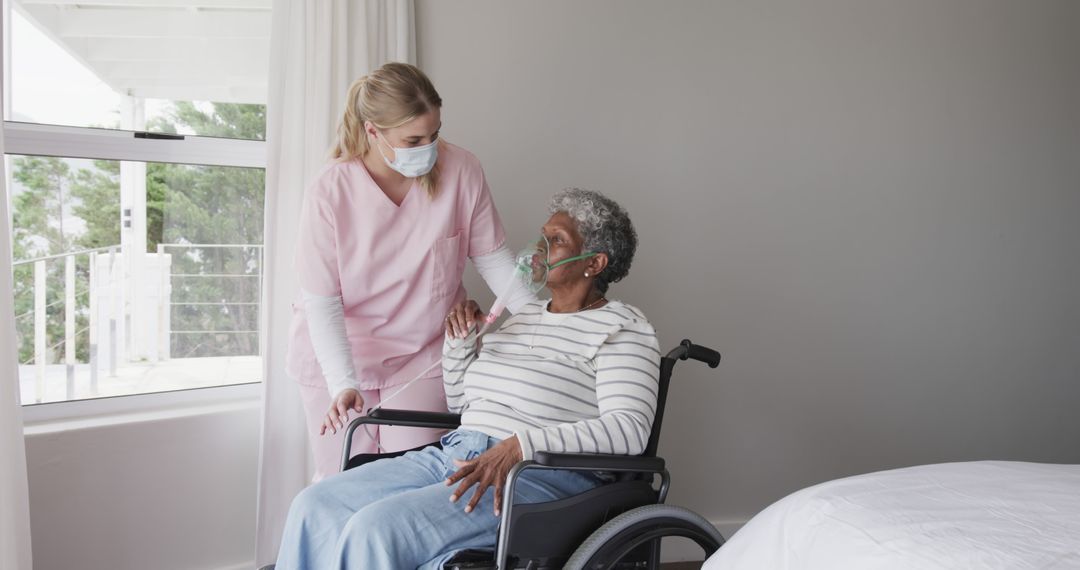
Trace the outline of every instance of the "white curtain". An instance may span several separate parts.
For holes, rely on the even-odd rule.
[[[15,570],[32,570],[27,472],[18,376],[16,342],[14,320],[11,230],[11,222],[4,164],[0,161],[0,261],[0,568]],[[0,60],[0,108],[3,108],[3,62]],[[0,46],[4,45],[3,30],[3,10],[0,10]],[[4,153],[4,131],[0,128],[0,159]]]
[[[292,259],[303,189],[324,164],[343,109],[346,90],[353,80],[388,61],[415,63],[414,0],[276,0],[273,5],[268,113],[265,238],[266,254],[262,320],[264,367],[264,406],[258,492],[256,568],[273,563],[291,498],[306,485],[312,473],[302,408],[296,386],[283,372],[292,302],[299,290]]]

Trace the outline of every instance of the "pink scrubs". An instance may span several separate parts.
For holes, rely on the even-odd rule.
[[[360,160],[334,164],[325,169],[307,190],[301,215],[295,263],[301,287],[312,295],[342,297],[346,331],[366,410],[390,395],[401,385],[441,358],[444,320],[453,304],[467,298],[461,279],[466,259],[486,254],[502,246],[506,237],[478,159],[467,151],[443,141],[438,149],[439,184],[433,199],[416,183],[398,206],[393,203],[375,183]],[[335,435],[317,435],[331,398],[312,346],[302,300],[295,301],[286,371],[300,384],[317,464],[316,480],[337,471],[343,443],[342,429]],[[419,381],[386,407],[446,411],[439,366],[429,380]],[[410,448],[437,440],[437,434],[425,429],[391,427],[381,429],[380,441],[386,450]],[[354,452],[374,452],[374,444],[359,431],[354,439]]]

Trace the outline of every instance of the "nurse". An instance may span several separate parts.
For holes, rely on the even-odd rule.
[[[479,162],[470,152],[440,139],[442,100],[429,79],[416,66],[390,62],[351,84],[331,162],[307,189],[300,218],[295,262],[301,289],[291,324],[287,371],[299,384],[316,464],[314,482],[338,471],[343,442],[343,428],[352,417],[390,397],[405,383],[441,359],[443,335],[448,321],[454,330],[463,330],[475,317],[479,307],[468,300],[461,280],[466,258],[471,259],[488,286],[499,295],[512,280],[514,258],[505,244],[505,233]],[[396,396],[388,407],[446,412],[441,367]],[[413,428],[380,427],[371,431],[386,451],[411,448],[435,441],[440,432]],[[513,312],[535,298],[523,286],[510,297],[507,307]],[[375,443],[358,431],[351,453],[371,453],[377,450]]]

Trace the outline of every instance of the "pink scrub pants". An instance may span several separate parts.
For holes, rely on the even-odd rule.
[[[328,476],[339,472],[346,430],[340,428],[335,435],[327,430],[326,435],[318,435],[330,404],[330,398],[326,386],[311,386],[300,383],[299,388],[302,395],[309,437],[315,460],[315,472],[311,482],[317,482]],[[386,408],[442,412],[448,411],[441,374],[436,370],[436,376],[419,380],[387,404]],[[367,428],[386,451],[397,451],[416,447],[438,441],[444,430],[391,426],[378,426],[372,425]],[[379,404],[382,400],[395,394],[403,385],[381,389],[361,391],[365,410]],[[351,455],[378,452],[374,442],[364,432],[362,426],[354,432]],[[349,415],[350,421],[358,415],[352,410]]]

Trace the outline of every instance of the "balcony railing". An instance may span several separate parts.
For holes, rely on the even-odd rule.
[[[48,374],[55,351],[63,349],[62,365],[66,368],[66,400],[76,399],[76,369],[89,369],[89,397],[100,395],[100,373],[116,379],[119,368],[134,362],[153,365],[170,360],[174,335],[259,334],[253,327],[240,330],[174,329],[172,314],[175,307],[258,307],[262,281],[262,244],[158,244],[157,254],[144,254],[134,263],[125,263],[120,246],[96,248],[14,262],[13,267],[28,265],[33,267],[33,309],[15,317],[21,332],[26,333],[26,325],[32,322],[33,356],[20,364],[23,373],[33,370],[33,403],[46,402],[46,380],[61,371],[55,370]],[[258,252],[241,272],[225,273],[174,273],[173,254],[168,250],[204,250],[230,248]],[[257,279],[254,299],[185,300],[173,298],[173,282],[175,278],[192,279]],[[47,304],[49,282],[47,278],[50,263],[64,263],[63,298]],[[47,323],[48,309],[63,303],[64,329],[62,338],[49,338]],[[88,333],[87,360],[79,363],[77,341],[83,333]],[[77,283],[76,258],[88,258],[84,284]],[[86,314],[86,326],[76,330],[77,317]],[[87,293],[88,303],[77,307],[77,296]],[[178,382],[174,389],[190,387]]]
[[[84,332],[89,332],[90,383],[92,392],[97,392],[98,376],[97,325],[102,316],[108,321],[111,339],[110,346],[115,347],[117,308],[118,303],[109,303],[102,314],[96,293],[98,282],[99,255],[105,254],[108,280],[111,286],[115,277],[115,260],[119,246],[110,246],[36,258],[13,263],[13,267],[33,264],[33,278],[34,310],[16,316],[16,322],[33,316],[34,356],[20,365],[34,364],[35,374],[35,402],[42,402],[44,397],[46,369],[48,365],[48,353],[62,345],[64,349],[64,363],[67,369],[67,394],[69,399],[74,397],[76,354],[76,337]],[[77,256],[89,256],[88,286],[82,292],[89,292],[89,325],[80,331],[75,331],[76,311],[76,279],[75,262]],[[64,263],[65,272],[63,300],[47,305],[47,263],[60,260]],[[62,302],[64,306],[65,324],[64,339],[47,346],[47,309]],[[111,374],[115,375],[116,365],[116,353],[113,349],[108,360]]]
[[[250,244],[158,244],[158,253],[164,255],[166,248],[196,248],[200,249],[217,248],[258,249],[259,253],[255,273],[236,273],[232,274],[206,273],[170,273],[168,277],[199,278],[252,278],[258,280],[257,291],[262,291],[262,245]],[[240,306],[259,306],[259,301],[201,301],[175,302],[170,300],[169,306],[215,306],[219,307]],[[168,334],[257,334],[258,330],[169,330]]]

